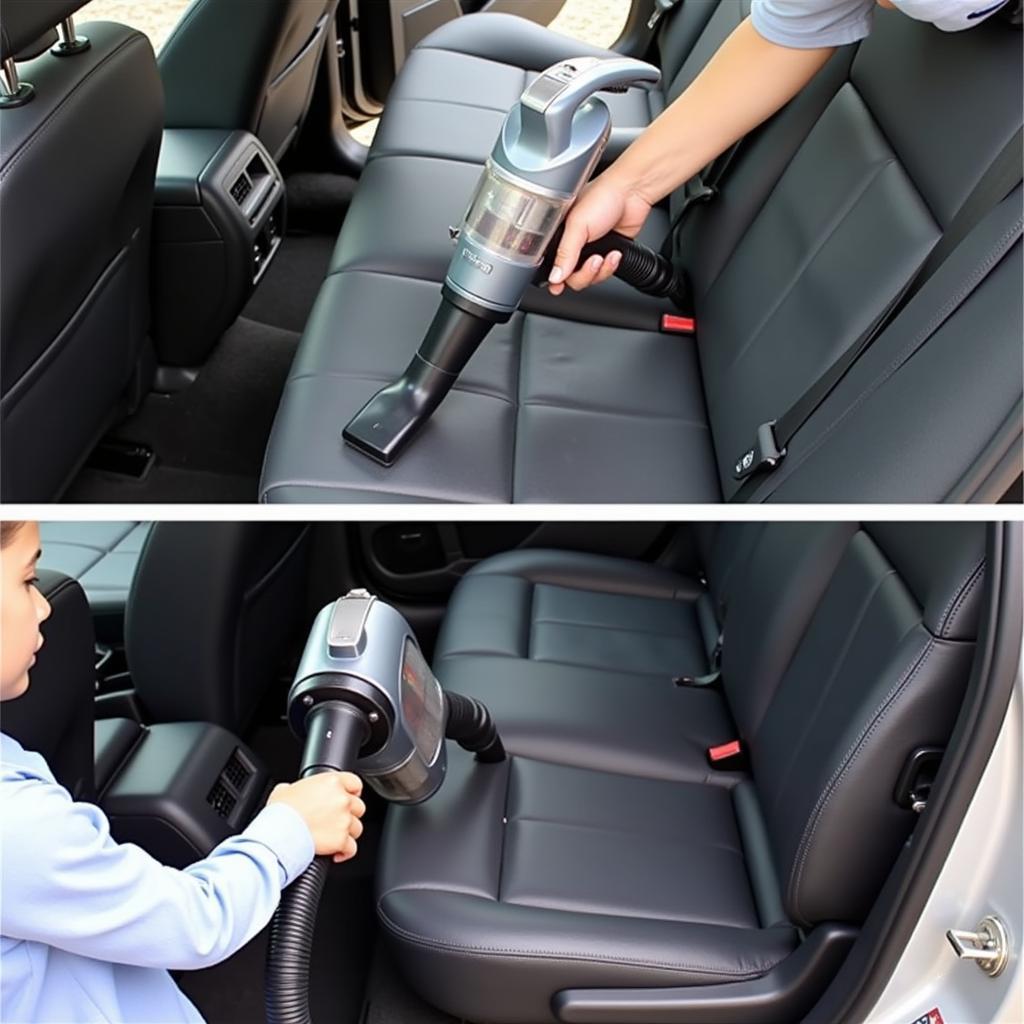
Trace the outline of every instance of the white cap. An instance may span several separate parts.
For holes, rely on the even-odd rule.
[[[1008,0],[931,0],[892,0],[893,6],[912,18],[933,23],[942,31],[955,32],[973,27],[1005,6]]]

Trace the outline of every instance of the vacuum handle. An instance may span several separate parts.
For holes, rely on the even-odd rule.
[[[596,254],[605,256],[614,251],[621,251],[622,259],[614,275],[641,292],[670,300],[680,310],[689,313],[692,307],[688,282],[684,273],[676,268],[670,260],[641,242],[614,231],[610,231],[602,237],[586,244],[581,250],[578,265],[582,265],[587,259]],[[534,279],[537,284],[546,281],[553,266],[564,229],[564,222],[554,234]]]
[[[661,72],[655,65],[628,57],[599,58],[595,57],[579,57],[565,60],[547,69],[526,90],[519,99],[523,137],[552,160],[570,146],[573,118],[579,106],[596,92],[603,90],[622,91],[636,83],[652,88],[660,82]]]
[[[369,724],[364,713],[353,705],[342,701],[330,700],[317,704],[309,713],[305,720],[306,737],[299,777],[330,771],[350,771],[358,760],[359,752],[370,736]]]

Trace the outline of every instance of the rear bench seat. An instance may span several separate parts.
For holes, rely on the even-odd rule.
[[[1020,34],[999,20],[951,35],[895,12],[879,11],[874,33],[858,47],[844,47],[802,95],[740,147],[716,202],[695,209],[677,241],[677,257],[694,279],[698,340],[652,331],[663,308],[615,283],[557,299],[532,288],[514,319],[493,331],[424,433],[394,467],[385,470],[341,444],[340,429],[368,398],[406,365],[432,316],[450,253],[447,226],[460,221],[480,167],[460,149],[439,158],[399,144],[389,127],[365,171],[291,371],[268,447],[261,487],[263,501],[721,501],[735,495],[732,466],[763,422],[777,418],[858,338],[922,263],[991,163],[1021,126]],[[970,497],[973,474],[1003,463],[1007,486],[1019,473],[1021,365],[1020,241],[999,261],[987,257],[1003,236],[1020,232],[1021,193],[1018,186],[958,247],[799,432],[784,463],[752,496],[754,500],[941,500]],[[691,79],[734,25],[739,8],[733,3],[717,5],[673,77],[670,92]],[[905,353],[943,307],[989,271],[981,283],[911,359]],[[681,196],[648,222],[646,240],[658,245]],[[413,66],[414,84],[436,56],[451,57],[428,39]],[[433,118],[432,100],[422,114],[438,140],[457,134]],[[395,122],[415,102],[399,76]],[[458,23],[462,39],[482,23],[469,16]],[[540,67],[558,42],[533,28],[529,37],[549,39]]]
[[[447,783],[429,803],[389,811],[378,875],[378,911],[404,971],[425,999],[459,1018],[503,1024],[550,1022],[565,990],[676,987],[690,1007],[671,1020],[711,1020],[696,1000],[730,995],[731,983],[766,986],[804,964],[789,999],[756,1016],[720,1009],[713,1019],[797,1019],[815,1001],[857,932],[916,819],[893,799],[897,780],[912,750],[946,744],[964,692],[977,634],[986,527],[975,523],[846,523],[732,527],[721,536],[736,557],[707,562],[708,587],[697,594],[692,582],[655,567],[555,551],[499,556],[479,566],[457,588],[440,637],[434,669],[445,686],[489,703],[510,756],[502,765],[485,766],[451,746]],[[709,612],[724,604],[721,687],[679,688],[672,681],[680,666],[706,667],[706,645],[696,624],[702,603]],[[703,750],[739,738],[749,758],[747,769],[712,770]],[[613,1012],[597,1019],[629,1021]]]

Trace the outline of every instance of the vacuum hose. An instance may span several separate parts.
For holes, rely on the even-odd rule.
[[[331,858],[318,855],[304,873],[284,890],[272,921],[268,944],[265,989],[265,1009],[268,1024],[313,1024],[309,1007],[309,969],[317,914]],[[327,701],[315,706],[307,720],[307,736],[300,777],[327,771],[352,770],[369,733],[368,723],[363,713],[353,706],[340,701]],[[457,742],[483,763],[502,762],[506,755],[495,724],[487,708],[477,700],[445,691],[446,737]]]
[[[317,913],[331,858],[317,855],[303,874],[284,890],[272,921],[268,944],[265,989],[265,1010],[268,1024],[312,1024],[309,1006],[309,969]],[[352,705],[339,701],[325,701],[311,710],[306,722],[307,736],[299,778],[323,772],[349,770],[355,765],[361,748],[369,734],[369,725],[363,713]]]
[[[506,754],[495,724],[487,708],[477,700],[447,691],[445,697],[447,710],[446,737],[459,743],[465,750],[475,753],[477,760],[486,763],[499,763],[505,759]]]
[[[595,254],[605,256],[616,249],[622,253],[622,259],[614,275],[637,290],[656,297],[669,299],[679,310],[689,313],[691,309],[690,292],[685,273],[677,269],[669,259],[642,243],[612,230],[602,237],[586,244],[581,251],[578,266]],[[564,224],[555,232],[533,281],[538,283],[546,281],[554,262],[564,229]]]

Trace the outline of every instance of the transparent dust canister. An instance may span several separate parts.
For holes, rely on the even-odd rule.
[[[571,200],[571,196],[542,195],[527,190],[507,177],[488,159],[484,172],[465,219],[465,230],[477,245],[509,261],[529,265],[538,265]]]

